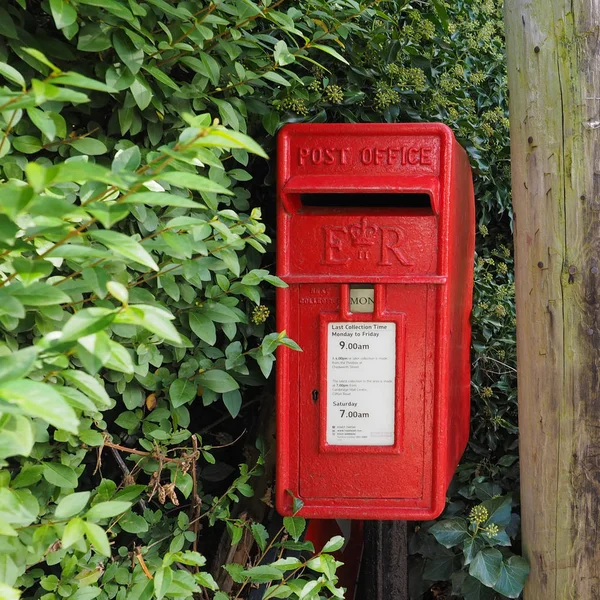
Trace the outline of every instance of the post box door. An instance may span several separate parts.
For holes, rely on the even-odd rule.
[[[342,322],[339,316],[340,284],[301,284],[296,286],[298,306],[296,330],[298,341],[303,348],[318,349],[299,357],[299,416],[300,496],[306,498],[343,498],[366,499],[370,498],[411,499],[420,498],[431,485],[431,460],[432,452],[433,368],[435,320],[432,321],[435,291],[425,284],[392,285],[385,293],[386,312],[371,322],[395,323],[395,397],[393,403],[394,436],[389,445],[345,445],[327,444],[327,418],[334,418],[328,411],[340,410],[330,405],[327,395],[327,324]],[[352,317],[357,323],[368,322],[374,316],[357,314]],[[353,377],[363,377],[368,390],[368,373],[354,373]],[[372,400],[373,404],[384,400],[375,394]],[[362,419],[361,413],[355,414],[353,421]]]

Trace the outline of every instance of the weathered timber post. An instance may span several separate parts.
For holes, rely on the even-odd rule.
[[[515,227],[518,372],[521,473],[522,530],[525,554],[531,565],[531,575],[525,590],[525,600],[585,600],[600,597],[600,145],[600,0],[506,0],[506,28],[510,97],[513,198],[516,221]]]
[[[363,557],[356,600],[408,600],[408,560],[407,521],[365,521]]]

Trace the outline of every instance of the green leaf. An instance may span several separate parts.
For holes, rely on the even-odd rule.
[[[92,156],[105,154],[108,150],[105,144],[99,140],[87,137],[78,139],[69,142],[71,146],[81,153],[83,154]]]
[[[12,145],[16,150],[25,154],[32,154],[38,152],[42,149],[42,144],[39,138],[27,135],[28,136],[23,136],[17,137],[12,140]]]
[[[218,590],[218,585],[211,574],[206,572],[198,572],[193,578],[202,586],[213,591]]]
[[[110,556],[111,554],[110,545],[105,531],[98,525],[93,523],[85,522],[85,534],[87,539],[94,547],[99,554],[106,556]]]
[[[4,62],[0,62],[0,75],[1,75],[10,81],[19,85],[24,89],[26,85],[25,80],[19,71],[18,71],[13,67]]]
[[[129,302],[129,293],[127,288],[122,284],[116,281],[110,281],[106,283],[106,287],[109,293],[116,299],[120,302],[125,305]]]
[[[55,73],[59,73],[62,71],[58,67],[51,62],[42,52],[34,48],[25,48],[25,47],[21,49],[36,60],[48,67]]]
[[[22,378],[29,374],[33,367],[40,350],[36,346],[32,346],[17,351],[7,356],[0,356],[0,385],[5,382]]]
[[[207,388],[210,390],[220,393],[228,392],[239,388],[239,384],[229,374],[224,371],[216,369],[212,369],[204,372],[197,379],[199,385]]]
[[[209,134],[199,139],[197,143],[198,146],[229,148],[241,148],[265,158],[269,158],[264,151],[252,138],[242,133],[222,128],[212,128]]]
[[[294,570],[302,567],[303,563],[300,559],[293,557],[289,557],[285,558],[282,558],[275,561],[269,566],[275,567],[285,572],[286,571]]]
[[[136,534],[147,532],[149,528],[148,523],[142,516],[138,515],[133,512],[129,512],[121,518],[119,520],[119,526],[125,531],[129,533]]]
[[[231,391],[223,393],[223,401],[230,414],[232,418],[236,418],[238,415],[242,405],[242,397],[240,391],[237,389]]]
[[[139,263],[156,271],[160,269],[150,254],[136,241],[131,237],[115,231],[103,229],[105,230],[96,230],[88,232],[89,237],[102,243],[109,249],[124,257]]]
[[[130,87],[130,91],[139,109],[144,110],[149,106],[153,96],[153,92],[146,80],[141,74],[138,74]]]
[[[131,40],[122,30],[119,30],[114,33],[112,38],[115,50],[120,58],[134,75],[138,73],[144,61],[144,54],[143,49],[135,46]]]
[[[492,588],[486,587],[478,580],[466,574],[461,590],[464,595],[464,600],[497,600],[497,597]]]
[[[180,171],[170,171],[172,172],[160,173],[157,177],[159,180],[170,184],[176,187],[211,193],[216,193],[228,195],[233,195],[232,191],[213,181],[208,178],[192,173]]]
[[[61,540],[62,548],[68,548],[83,538],[85,531],[85,522],[80,518],[77,517],[70,520],[65,527]]]
[[[55,462],[47,462],[42,464],[44,468],[43,473],[44,478],[50,483],[61,488],[76,488],[78,480],[77,474],[75,472],[71,467]]]
[[[251,532],[259,548],[263,553],[266,548],[267,542],[269,538],[269,535],[266,529],[262,524],[258,523],[251,523]]]
[[[164,309],[155,306],[141,305],[131,305],[120,312],[116,319],[117,322],[133,324],[141,326],[163,338],[168,341],[178,344],[182,342],[181,337],[170,321],[174,319],[173,315]]]
[[[525,585],[530,569],[528,562],[523,557],[517,556],[512,556],[507,560],[502,563],[500,575],[494,586],[495,591],[509,598],[518,598]]]
[[[49,114],[37,108],[27,108],[26,111],[31,121],[42,133],[49,141],[53,141],[56,136],[56,126],[54,120],[49,115]]]
[[[323,553],[330,553],[335,552],[343,547],[345,541],[342,536],[334,536],[325,544],[322,550]]]
[[[65,370],[60,373],[65,380],[73,385],[84,394],[90,397],[98,407],[105,409],[111,407],[112,403],[111,400],[102,384],[95,378],[88,374],[81,371],[69,370]]]
[[[154,66],[143,66],[144,71],[149,73],[159,82],[174,90],[175,91],[179,92],[180,88],[168,75],[156,67]]]
[[[272,370],[273,365],[275,361],[275,357],[272,355],[259,355],[255,357],[258,364],[265,378],[269,377]]]
[[[37,417],[56,427],[73,433],[77,433],[79,421],[74,411],[52,385],[25,379],[10,380],[0,384],[0,399],[18,407],[25,414],[33,417]]]
[[[72,6],[63,0],[50,0],[50,6],[52,15],[57,28],[62,29],[71,25],[77,21],[77,12]]]
[[[165,192],[140,192],[122,198],[122,204],[145,204],[151,206],[168,206],[192,208],[200,209],[205,206],[188,198]]]
[[[287,585],[280,585],[270,587],[265,591],[265,595],[263,596],[263,600],[266,600],[276,598],[287,598],[291,597],[294,591],[291,587]],[[216,600],[216,595],[214,599]],[[226,600],[225,598],[222,600]]]
[[[340,61],[348,65],[348,61],[335,50],[329,47],[319,44],[311,43],[311,47],[316,48],[322,51],[327,53],[335,58]]]
[[[511,518],[512,500],[511,496],[500,496],[502,497],[493,498],[482,503],[482,506],[486,508],[489,516],[487,522],[488,524],[492,523],[502,527],[506,527],[510,524]]]
[[[91,307],[93,308],[83,309],[78,311],[67,321],[62,330],[61,342],[73,341],[86,336],[90,335],[108,328],[115,318],[117,311],[98,307]]]
[[[71,298],[55,286],[52,286],[45,283],[38,282],[25,287],[18,284],[13,284],[4,288],[7,293],[15,297],[26,306],[49,306],[71,302]]]
[[[85,515],[86,519],[94,521],[116,516],[130,509],[132,505],[132,502],[116,501],[107,501],[98,503],[92,506]]]
[[[286,530],[292,538],[297,542],[305,530],[306,524],[306,520],[302,517],[284,517],[283,524]]]
[[[502,555],[499,550],[492,548],[486,548],[478,553],[474,558],[469,567],[469,574],[480,581],[485,585],[489,587],[493,587],[498,579],[500,575],[502,567]]]
[[[255,583],[265,583],[273,581],[278,581],[283,579],[283,573],[278,568],[265,565],[250,568],[242,571],[241,574]]]
[[[481,536],[477,536],[473,537],[469,536],[464,542],[462,548],[465,561],[464,563],[466,567],[471,563],[474,558],[486,545],[484,540]]]
[[[216,329],[213,321],[201,313],[194,312],[190,314],[189,321],[190,327],[195,334],[202,340],[211,346],[215,344],[216,340]]]
[[[53,184],[68,182],[79,182],[84,183],[90,181],[100,182],[109,185],[119,187],[124,187],[125,185],[121,177],[105,167],[94,163],[71,160],[53,167],[53,174],[49,181]]]
[[[68,72],[62,74],[54,79],[52,83],[56,84],[69,85],[75,87],[109,93],[115,93],[119,90],[115,90],[113,87],[75,72]]]
[[[276,63],[282,66],[295,62],[295,56],[290,52],[286,43],[284,40],[280,40],[275,44],[274,51],[274,59]]]
[[[101,52],[110,48],[112,43],[106,33],[108,29],[107,27],[96,23],[90,23],[83,26],[78,36],[77,49],[86,52]],[[107,83],[111,86],[113,85],[107,79]]]
[[[441,0],[432,0],[433,7],[445,31],[448,31],[449,20],[449,16],[446,8]]]
[[[169,397],[174,408],[176,408],[193,400],[197,394],[197,385],[186,379],[177,379],[169,386]]]
[[[439,543],[448,548],[461,544],[469,535],[468,523],[466,519],[458,517],[441,520],[431,527],[430,531]]]
[[[56,507],[55,512],[55,518],[61,520],[66,519],[78,514],[83,511],[89,500],[91,494],[88,490],[84,492],[76,492],[62,498]]]
[[[162,600],[170,586],[173,580],[173,570],[169,567],[161,567],[155,572],[154,579],[154,593],[156,597],[156,600]]]

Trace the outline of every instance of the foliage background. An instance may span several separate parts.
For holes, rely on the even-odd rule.
[[[296,346],[284,333],[272,333],[272,286],[284,284],[272,276],[273,160],[265,161],[262,148],[272,156],[274,134],[285,121],[445,121],[471,156],[475,177],[479,229],[474,316],[472,441],[449,493],[449,505],[441,521],[416,525],[411,541],[413,599],[442,593],[469,600],[518,596],[528,569],[518,554],[518,474],[508,134],[501,4],[495,0],[374,2],[307,0],[301,2],[228,0],[197,2],[157,0],[9,0],[0,6],[0,195],[0,459],[0,598],[104,598],[245,598],[253,584],[267,583],[265,597],[318,598],[340,597],[333,553],[340,539],[317,551],[299,541],[305,522],[296,516],[270,535],[249,503],[256,482],[268,481],[261,504],[269,505],[270,441],[260,415],[271,414],[266,384],[278,345]],[[223,586],[216,548],[223,533],[237,543],[247,535],[256,542],[251,560],[226,567],[236,585]],[[309,555],[283,557],[284,549],[304,549]]]

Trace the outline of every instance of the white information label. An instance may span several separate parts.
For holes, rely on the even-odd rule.
[[[395,432],[395,379],[396,357],[396,324],[376,322],[333,322],[328,324],[327,377],[327,443],[335,445],[357,445],[390,446],[394,444]]]

